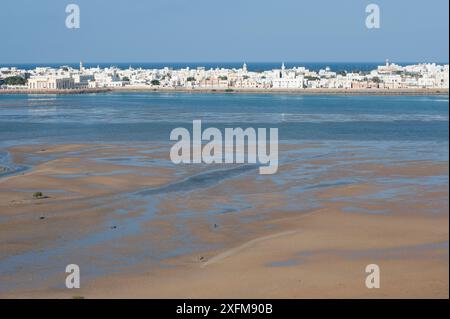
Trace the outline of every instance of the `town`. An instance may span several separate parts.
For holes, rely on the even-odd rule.
[[[175,69],[167,67],[159,69],[130,68],[122,69],[112,66],[104,68],[96,67],[85,68],[81,61],[78,68],[62,66],[57,68],[47,67],[37,67],[32,70],[26,70],[15,67],[0,67],[0,91],[11,90],[40,91],[65,90],[124,89],[144,89],[162,90],[166,89],[195,90],[222,90],[226,91],[245,90],[277,91],[319,89],[348,90],[352,89],[359,90],[382,89],[386,90],[405,89],[449,89],[449,64],[441,65],[434,63],[425,63],[402,66],[388,61],[384,64],[371,71],[333,71],[328,67],[315,71],[299,66],[288,69],[282,62],[279,69],[260,71],[250,71],[245,63],[239,68],[214,68],[208,69],[204,67]]]

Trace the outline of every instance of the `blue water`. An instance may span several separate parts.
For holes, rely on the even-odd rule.
[[[0,147],[26,143],[83,142],[169,141],[169,134],[173,128],[181,126],[188,128],[192,128],[192,120],[201,119],[204,127],[210,126],[225,127],[278,127],[280,140],[329,140],[386,141],[448,141],[448,125],[449,111],[448,96],[312,96],[265,94],[206,94],[174,93],[106,93],[104,94],[70,95],[0,95]]]
[[[449,104],[447,96],[313,96],[266,94],[209,94],[187,93],[111,93],[76,95],[0,95],[0,167],[3,167],[2,175],[25,169],[14,165],[5,151],[7,147],[26,144],[144,142],[169,142],[170,131],[177,126],[191,129],[193,120],[202,119],[203,128],[213,126],[222,129],[226,127],[278,127],[280,141],[333,141],[368,142],[398,142],[400,146],[408,142],[418,143],[431,142],[448,145],[448,134]],[[417,152],[422,146],[413,147]]]
[[[147,62],[115,63],[83,63],[84,66],[89,68],[98,66],[102,68],[113,66],[123,69],[128,68],[160,69],[166,67],[175,69],[179,69],[188,67],[192,69],[199,67],[205,67],[206,69],[217,68],[226,68],[230,69],[235,68],[237,69],[243,67],[243,62],[169,62],[151,63]],[[334,71],[369,71],[375,69],[380,65],[384,65],[385,61],[377,62],[361,62],[357,63],[351,62],[284,62],[287,68],[298,67],[305,67],[310,70],[318,71],[329,67]],[[43,67],[47,66],[57,68],[63,66],[69,66],[75,68],[79,68],[79,62],[73,62],[71,63],[66,63],[14,64],[0,64],[0,67],[16,67],[27,70],[33,69],[39,66]],[[277,62],[247,62],[247,66],[250,71],[263,71],[281,68],[282,61]],[[395,62],[396,64],[404,66],[418,63],[420,62]],[[449,62],[436,62],[439,64],[445,64]]]

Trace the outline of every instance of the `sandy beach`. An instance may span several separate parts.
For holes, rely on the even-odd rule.
[[[417,159],[378,161],[363,147],[341,145],[333,155],[323,156],[321,142],[309,142],[301,145],[283,144],[280,151],[292,160],[284,163],[276,177],[263,177],[252,170],[236,173],[236,167],[185,166],[181,171],[168,163],[167,145],[161,144],[59,144],[15,146],[8,149],[15,163],[29,167],[22,172],[0,178],[0,264],[1,298],[71,298],[75,297],[94,298],[420,298],[448,298],[448,237],[448,161],[433,161]],[[81,267],[81,289],[71,290],[64,288],[65,266],[74,262]],[[381,268],[381,289],[366,289],[365,266],[375,263]],[[223,173],[202,179],[202,174],[217,170]],[[33,198],[33,192],[42,191],[44,198]]]

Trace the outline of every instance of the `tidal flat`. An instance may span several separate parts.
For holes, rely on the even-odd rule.
[[[417,156],[406,146],[402,149],[395,145],[375,143],[358,144],[309,142],[300,146],[293,142],[280,145],[281,163],[278,174],[261,176],[255,168],[242,169],[242,165],[176,165],[169,162],[169,144],[73,144],[17,146],[8,149],[15,162],[30,169],[0,179],[0,239],[2,246],[0,261],[1,297],[70,297],[73,293],[64,286],[65,266],[74,262],[82,270],[82,287],[76,292],[86,297],[416,297],[445,297],[448,291],[448,161],[436,154]],[[376,293],[364,287],[364,266],[376,262],[383,270],[383,288]],[[39,199],[31,197],[34,191],[41,191],[47,198]]]
[[[288,94],[245,94],[131,93],[112,92],[99,94],[71,95],[0,95],[0,298],[45,297],[122,298],[346,298],[448,298],[449,179],[448,95],[428,96],[300,96]],[[177,127],[192,127],[193,120],[201,120],[205,127],[279,128],[279,170],[273,175],[260,175],[257,166],[245,164],[174,164],[170,159],[170,131]],[[81,274],[81,288],[74,290],[65,287],[67,264],[78,264]],[[366,289],[366,269],[370,263],[380,267],[381,289]]]

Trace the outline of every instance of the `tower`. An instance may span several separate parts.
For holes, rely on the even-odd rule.
[[[281,72],[280,77],[283,78],[285,77],[285,65],[283,61],[281,68]]]
[[[80,61],[79,68],[80,71],[83,71],[84,70],[83,63],[84,62]]]
[[[247,65],[244,61],[243,68],[243,72],[247,73],[248,72]]]

